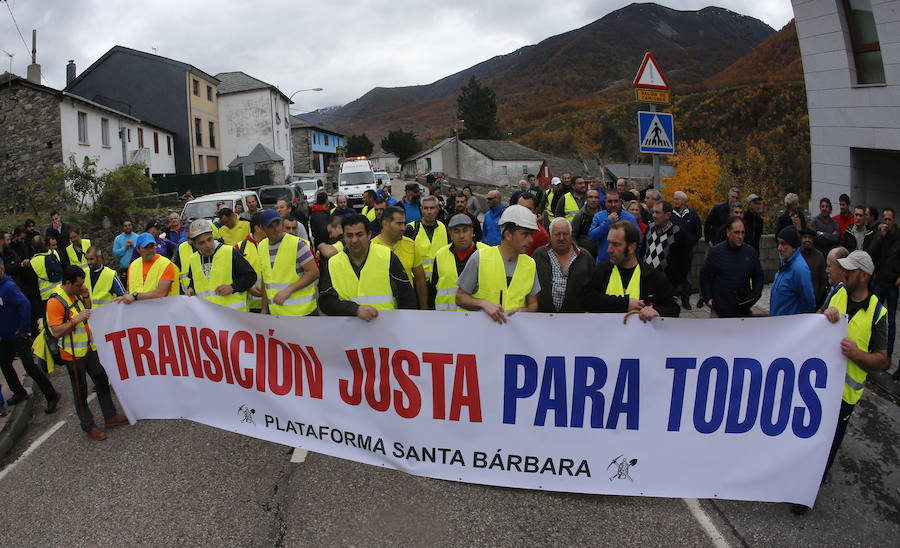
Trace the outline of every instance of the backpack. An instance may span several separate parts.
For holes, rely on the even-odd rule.
[[[44,327],[43,332],[46,344],[53,358],[57,363],[62,361],[59,350],[59,343],[57,338],[52,335],[45,307],[44,319]],[[52,293],[49,299],[57,299],[64,308],[63,323],[71,321],[71,310],[74,305],[68,302],[56,293]]]
[[[63,269],[60,262],[55,254],[49,251],[45,258],[45,268],[48,280],[53,283],[59,283],[62,279]]]

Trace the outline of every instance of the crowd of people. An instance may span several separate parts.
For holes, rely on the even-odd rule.
[[[632,312],[645,322],[691,309],[691,270],[696,245],[709,246],[699,276],[698,307],[709,306],[711,317],[749,317],[763,292],[764,275],[759,256],[763,225],[761,197],[751,194],[744,203],[736,187],[701,220],[685,192],[676,191],[670,204],[653,188],[638,192],[621,178],[609,189],[598,180],[565,173],[545,192],[532,174],[523,179],[506,204],[497,188],[487,193],[486,204],[468,188],[449,187],[446,198],[434,184],[423,197],[418,183],[407,183],[402,199],[393,198],[387,185],[365,192],[361,212],[349,207],[346,196],[338,196],[333,204],[322,191],[306,215],[282,200],[272,209],[233,210],[221,203],[214,220],[198,219],[185,226],[177,212],[169,214],[166,227],[150,221],[139,234],[129,218],[112,244],[113,256],[105,262],[101,249],[54,211],[42,235],[31,220],[0,237],[0,312],[2,316],[0,365],[13,393],[10,405],[24,400],[26,394],[11,366],[16,355],[46,398],[46,412],[54,412],[60,399],[40,363],[59,362],[67,366],[81,426],[93,439],[104,439],[86,404],[85,374],[93,378],[107,428],[127,422],[115,409],[90,330],[90,311],[114,303],[125,304],[183,294],[237,310],[284,316],[355,316],[369,323],[385,310],[412,309],[445,311],[480,310],[500,324],[519,312]],[[893,210],[866,206],[851,207],[849,196],[841,194],[837,216],[828,197],[820,199],[818,216],[804,218],[796,194],[788,194],[775,226],[781,263],[770,290],[770,316],[822,312],[831,321],[849,313],[849,333],[840,346],[848,361],[842,422],[859,398],[867,372],[890,367],[900,278],[900,243]],[[844,421],[837,431],[829,467],[846,426]]]

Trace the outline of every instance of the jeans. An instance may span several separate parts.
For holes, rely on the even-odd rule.
[[[116,409],[112,399],[110,387],[107,375],[100,362],[96,351],[90,349],[85,357],[79,358],[74,362],[64,361],[66,366],[72,386],[73,394],[76,407],[76,412],[79,417],[81,428],[86,432],[95,427],[94,419],[87,402],[88,390],[86,383],[86,375],[90,375],[95,387],[102,413],[105,419],[109,419],[116,415]]]
[[[886,286],[874,281],[875,294],[881,302],[887,309],[888,331],[887,351],[889,359],[891,358],[894,345],[894,341],[896,333],[896,322],[895,318],[898,302],[898,296],[900,296],[900,289],[896,285]]]
[[[44,372],[34,361],[30,341],[20,338],[12,341],[0,340],[0,369],[6,379],[11,391],[15,394],[25,395],[26,391],[19,380],[13,366],[13,360],[17,354],[21,360],[24,370],[38,386],[47,401],[56,399],[58,395],[51,382]]]

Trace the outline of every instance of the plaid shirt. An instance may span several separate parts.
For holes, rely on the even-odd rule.
[[[567,274],[562,274],[562,269],[557,256],[549,243],[547,246],[550,260],[552,276],[552,286],[551,291],[554,309],[558,311],[561,309],[565,296],[567,285]],[[577,246],[573,244],[573,252],[570,257],[566,270],[568,274],[569,269],[581,251]]]

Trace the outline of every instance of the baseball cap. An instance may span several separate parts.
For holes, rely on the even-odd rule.
[[[188,230],[188,236],[192,239],[196,237],[205,233],[213,233],[213,226],[211,222],[205,219],[199,219],[193,222],[192,222]]]
[[[471,218],[464,214],[459,213],[452,216],[448,224],[448,228],[452,228],[456,226],[473,226]]]
[[[137,247],[140,248],[146,247],[150,245],[156,245],[156,241],[154,237],[150,234],[145,232],[138,236],[136,244]]]
[[[280,220],[280,217],[276,211],[272,209],[264,209],[260,214],[260,226],[264,227],[268,227],[272,222],[276,220]]]
[[[871,275],[874,273],[875,266],[869,254],[864,251],[859,250],[851,252],[847,257],[836,260],[844,270],[855,270],[860,269]]]
[[[518,205],[513,205],[507,207],[503,212],[499,221],[500,226],[508,223],[512,223],[519,227],[534,230],[538,230],[535,214],[530,210],[524,206]]]
[[[749,203],[750,203],[756,200],[761,200],[761,197],[756,194],[752,193],[748,196],[747,201]]]
[[[561,180],[557,177],[553,177],[550,182],[551,186],[561,184]]]

